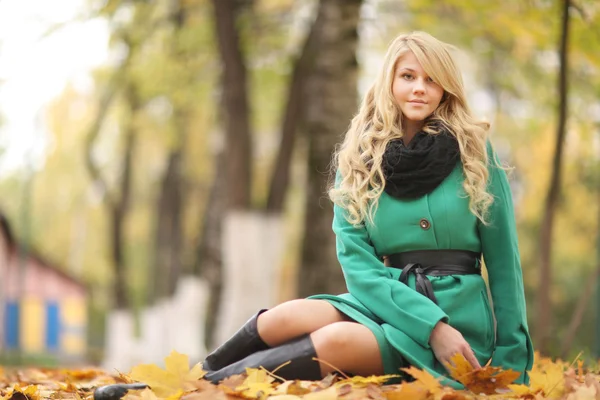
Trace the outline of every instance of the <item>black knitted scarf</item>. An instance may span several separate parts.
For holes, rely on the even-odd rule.
[[[460,158],[460,152],[458,144],[455,138],[446,127],[438,125],[439,134],[429,134],[423,131],[418,132],[406,146],[402,139],[394,140],[387,145],[382,162],[383,172],[386,180],[385,191],[393,197],[401,199],[415,199],[431,192],[451,173]]]

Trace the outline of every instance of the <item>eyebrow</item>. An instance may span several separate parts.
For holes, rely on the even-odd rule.
[[[413,72],[417,72],[413,69],[408,67],[403,67],[399,69],[402,70],[407,70]]]

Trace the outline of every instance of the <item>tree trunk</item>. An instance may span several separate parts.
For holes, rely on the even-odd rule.
[[[537,300],[537,310],[538,318],[535,332],[536,336],[536,345],[542,354],[547,354],[549,346],[549,337],[552,331],[551,326],[551,307],[550,291],[552,282],[551,263],[551,249],[554,220],[560,191],[562,156],[566,131],[568,88],[567,83],[568,59],[569,9],[571,0],[563,0],[562,15],[562,26],[560,42],[560,67],[558,87],[559,95],[557,135],[554,154],[551,179],[546,199],[540,238],[540,279]]]
[[[181,252],[182,228],[181,224],[183,202],[182,187],[182,168],[183,148],[179,145],[169,153],[167,165],[161,184],[160,192],[156,210],[157,221],[155,234],[154,259],[154,289],[153,298],[164,298],[171,297],[174,293],[181,270]]]
[[[194,274],[199,276],[207,282],[210,295],[208,299],[204,331],[205,337],[205,345],[208,349],[213,347],[213,340],[222,289],[222,256],[221,252],[222,224],[224,209],[225,182],[220,177],[220,173],[225,167],[226,157],[224,151],[220,149],[220,153],[216,157],[216,167],[212,185],[203,218],[203,225],[196,253],[196,261],[194,267]]]
[[[561,347],[561,358],[566,359],[569,355],[573,341],[582,322],[589,301],[592,297],[593,292],[600,276],[600,260],[599,260],[593,274],[587,279],[583,293],[579,298],[571,319]],[[599,235],[600,233],[600,227],[599,229]]]
[[[221,86],[223,90],[222,106],[225,128],[227,161],[224,172],[224,177],[226,181],[226,198],[228,210],[244,210],[250,208],[252,170],[251,165],[251,134],[247,88],[247,72],[240,44],[239,35],[236,25],[236,18],[238,4],[237,0],[213,0],[215,20],[216,35],[223,68],[222,82]]]
[[[357,105],[357,72],[356,52],[358,39],[357,28],[362,0],[321,0],[319,7],[319,18],[323,18],[323,23],[319,30],[319,54],[307,90],[307,120],[306,127],[309,143],[308,170],[308,181],[306,197],[305,232],[302,254],[302,261],[299,279],[299,296],[304,297],[319,293],[341,293],[346,291],[342,273],[335,253],[335,238],[330,226],[333,216],[332,206],[327,195],[327,187],[329,179],[329,167],[335,145],[341,141]]]
[[[184,237],[183,228],[183,215],[185,208],[185,181],[184,172],[186,143],[189,135],[188,128],[192,112],[190,103],[182,100],[176,96],[172,96],[171,100],[174,110],[172,119],[175,132],[175,141],[167,157],[167,165],[161,183],[156,209],[155,241],[153,264],[153,284],[148,286],[155,290],[148,292],[150,303],[157,298],[171,298],[174,294],[179,280],[184,271],[182,250]],[[170,19],[174,29],[171,35],[170,55],[179,65],[185,65],[189,57],[190,50],[182,49],[179,42],[189,16],[189,5],[184,4],[184,0],[173,0],[171,4]],[[178,84],[182,88],[190,87],[196,78],[195,74],[189,74],[182,77]]]
[[[285,198],[289,184],[289,173],[297,130],[305,114],[306,97],[304,91],[304,87],[313,68],[318,42],[318,34],[322,28],[323,19],[322,14],[319,14],[307,36],[300,54],[295,63],[288,91],[287,101],[282,123],[280,144],[271,179],[266,210],[272,213],[281,213],[283,209]]]
[[[115,308],[124,310],[128,308],[128,290],[125,257],[125,224],[130,205],[133,156],[138,133],[134,120],[137,112],[141,106],[141,101],[133,83],[129,82],[126,89],[125,95],[130,114],[125,133],[125,146],[123,152],[122,171],[119,185],[120,187],[120,194],[114,203],[111,207],[111,230],[109,230],[110,237],[112,244],[112,249],[111,253],[114,267],[114,290]]]

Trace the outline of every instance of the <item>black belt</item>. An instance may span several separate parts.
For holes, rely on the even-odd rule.
[[[416,290],[431,299],[437,305],[437,300],[434,294],[433,288],[430,281],[424,276],[443,276],[454,275],[481,274],[481,270],[478,266],[481,254],[476,252],[461,250],[419,250],[392,254],[386,257],[389,261],[389,267],[401,269],[403,270],[398,280],[408,285],[408,279],[410,274],[414,274],[416,278]]]

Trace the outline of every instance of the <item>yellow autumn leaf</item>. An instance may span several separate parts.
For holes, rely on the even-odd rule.
[[[414,385],[422,388],[428,391],[432,394],[440,392],[442,387],[440,381],[428,372],[412,366],[408,368],[403,368],[401,369],[416,379],[414,382],[410,383],[410,385]]]
[[[269,375],[265,370],[251,368],[247,368],[246,372],[248,376],[240,386],[236,387],[235,391],[246,398],[257,399],[265,398],[275,391],[273,383],[275,379]]]
[[[395,378],[400,377],[400,375],[384,375],[380,376],[370,376],[368,377],[356,376],[342,380],[336,383],[337,386],[340,386],[344,384],[350,384],[354,387],[365,387],[371,384],[382,385],[389,380]]]
[[[444,363],[446,367],[450,373],[451,377],[460,382],[461,377],[473,371],[474,369],[472,366],[461,353],[455,353],[451,358],[451,363]]]
[[[179,392],[194,388],[189,384],[203,377],[206,373],[199,364],[195,365],[190,371],[188,356],[172,351],[170,355],[165,358],[165,365],[166,369],[164,370],[153,364],[145,364],[134,367],[129,375],[133,379],[148,384],[152,390],[158,397],[165,398],[175,395]]]
[[[563,394],[565,389],[564,384],[564,373],[566,368],[566,364],[561,362],[553,362],[548,359],[541,359],[537,357],[533,369],[529,372],[530,386],[534,392],[539,390],[543,392],[546,397],[551,398],[560,398]]]
[[[5,399],[9,400],[14,397],[18,399],[24,396],[29,400],[40,400],[39,389],[37,385],[29,385],[22,388],[19,384],[15,384],[7,393],[4,398]]]

